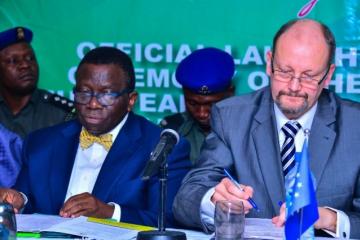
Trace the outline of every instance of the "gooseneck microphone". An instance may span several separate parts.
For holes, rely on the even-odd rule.
[[[159,142],[151,153],[150,158],[145,167],[144,170],[142,178],[143,180],[147,180],[151,177],[157,174],[159,170],[161,165],[165,163],[166,159],[166,156],[172,151],[173,147],[177,144],[179,140],[179,136],[177,132],[175,130],[171,129],[164,129],[161,133]]]

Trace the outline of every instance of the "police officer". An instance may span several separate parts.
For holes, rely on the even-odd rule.
[[[30,44],[33,36],[32,30],[22,27],[16,27],[0,32],[0,121],[4,126],[20,135],[23,138],[30,132],[37,129],[53,125],[73,117],[73,103],[67,99],[58,95],[37,88],[39,73],[39,69],[35,54]]]
[[[176,70],[176,79],[182,85],[185,100],[186,112],[180,113],[165,117],[160,123],[160,126],[164,128],[171,128],[177,131],[187,139],[191,145],[191,149],[190,158],[193,164],[195,164],[200,152],[202,144],[211,129],[210,124],[210,112],[212,104],[221,100],[234,94],[234,87],[231,82],[233,76],[235,71],[234,59],[228,53],[216,48],[205,48],[195,51],[181,61]]]

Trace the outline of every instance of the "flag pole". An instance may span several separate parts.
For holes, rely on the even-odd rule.
[[[300,220],[299,235],[299,240],[301,239],[303,224],[303,208],[301,208],[300,211]]]
[[[301,239],[303,224],[303,208],[301,208],[300,211],[301,211],[300,214],[300,220],[299,235],[299,239]],[[308,141],[308,138],[310,133],[309,129],[305,129],[304,131],[304,135],[305,139],[304,143]]]

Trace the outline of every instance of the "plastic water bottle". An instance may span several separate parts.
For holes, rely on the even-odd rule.
[[[15,240],[16,238],[16,220],[13,208],[11,205],[4,203],[0,203],[0,240]]]

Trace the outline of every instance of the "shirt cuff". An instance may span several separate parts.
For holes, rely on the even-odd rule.
[[[19,210],[20,215],[23,211],[25,207],[28,202],[28,198],[27,197],[24,193],[20,192],[19,192],[22,196],[24,201],[23,206],[20,210],[19,208]]]
[[[201,202],[200,209],[200,216],[203,223],[207,224],[214,225],[214,219],[215,205],[212,203],[211,198],[215,191],[215,190],[214,186],[213,188],[209,189],[203,197]]]
[[[342,211],[329,207],[324,207],[337,213],[337,222],[336,233],[323,229],[324,231],[334,237],[339,238],[344,238],[349,239],[350,237],[350,221],[348,216]]]
[[[24,204],[22,205],[24,206],[28,203],[28,199],[26,195],[24,193],[20,192],[19,192],[22,196],[24,200]]]
[[[112,202],[110,202],[106,204],[114,206],[114,211],[112,217],[112,219],[118,222],[120,222],[121,216],[121,209],[120,205],[116,204],[118,203]]]

